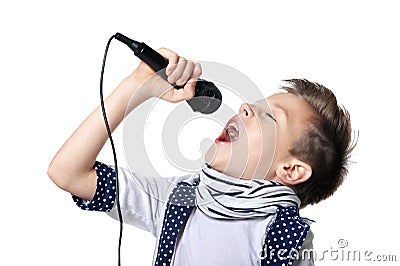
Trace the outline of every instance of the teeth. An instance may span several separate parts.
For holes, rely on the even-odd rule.
[[[234,122],[230,122],[232,123],[229,123],[227,127],[227,131],[231,139],[232,140],[236,140],[238,137],[238,127],[236,123]]]
[[[228,128],[232,128],[232,127],[237,131],[238,131],[238,127],[236,123],[234,122],[232,122],[228,124]]]

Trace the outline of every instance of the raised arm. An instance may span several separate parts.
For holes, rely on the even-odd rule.
[[[195,82],[201,74],[201,69],[200,65],[186,59],[167,49],[163,48],[157,51],[170,61],[166,71],[168,78],[168,82],[180,85],[186,84],[183,89],[177,90],[173,88],[166,82],[159,77],[145,64],[141,62],[134,72],[123,80],[115,90],[105,99],[105,106],[111,131],[113,131],[132,110],[151,97],[159,97],[170,102],[177,102],[191,98],[194,94]],[[99,153],[106,142],[108,138],[100,106],[98,106],[83,122],[68,139],[62,146],[51,162],[48,169],[48,175],[57,186],[81,198],[91,200],[96,190],[96,183],[97,177],[93,166]]]

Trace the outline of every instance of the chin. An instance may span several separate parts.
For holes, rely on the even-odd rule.
[[[207,164],[215,169],[216,165],[218,165],[218,159],[216,155],[216,148],[214,143],[207,151],[205,155],[205,161]]]
[[[222,151],[219,151],[215,144],[208,149],[205,155],[205,162],[214,169],[220,172],[224,172],[227,166],[227,161],[221,152]]]

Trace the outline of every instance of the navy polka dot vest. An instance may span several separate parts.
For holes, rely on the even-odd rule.
[[[309,230],[309,225],[299,217],[298,207],[288,207],[286,208],[279,208],[273,220],[268,226],[265,240],[260,255],[260,264],[263,266],[269,265],[278,266],[283,266],[292,265],[298,254]],[[179,231],[184,229],[185,222],[195,206],[195,192],[198,182],[192,185],[185,182],[181,182],[175,187],[170,195],[167,205],[164,217],[162,231],[159,238],[157,256],[155,261],[155,265],[161,265],[170,266],[172,260]]]

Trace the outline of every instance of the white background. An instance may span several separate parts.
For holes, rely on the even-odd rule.
[[[184,1],[2,1],[0,8],[1,39],[0,46],[1,131],[0,148],[2,158],[1,187],[0,265],[117,265],[118,223],[103,214],[84,212],[75,207],[68,194],[58,189],[46,175],[47,167],[57,150],[84,119],[99,104],[98,87],[101,62],[106,42],[111,35],[118,31],[146,43],[155,48],[165,46],[191,59],[218,62],[234,67],[251,78],[267,97],[284,78],[306,78],[321,83],[335,91],[338,100],[351,112],[354,130],[359,130],[360,136],[350,172],[344,184],[333,197],[317,205],[306,208],[302,214],[317,221],[312,227],[315,234],[315,248],[320,256],[325,249],[330,252],[338,249],[338,239],[348,240],[347,250],[374,251],[373,255],[380,254],[396,254],[399,262],[398,241],[400,234],[396,216],[399,180],[398,149],[398,114],[400,45],[399,32],[400,19],[397,1],[277,1],[271,2],[235,1],[201,1],[196,3]],[[147,233],[125,225],[122,260],[123,265],[150,265],[155,239]],[[125,46],[114,43],[110,51],[110,63],[106,71],[106,94],[110,93],[120,80],[133,70],[138,61]],[[364,265],[365,262],[331,261],[327,252],[323,261],[317,261],[316,265]],[[115,132],[118,155],[123,165],[122,128]],[[112,163],[111,151],[108,145],[98,158],[104,162]],[[375,262],[367,265],[395,265],[396,263]]]

